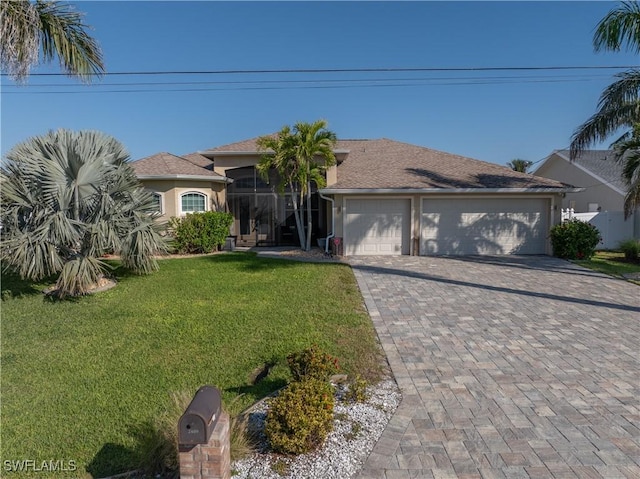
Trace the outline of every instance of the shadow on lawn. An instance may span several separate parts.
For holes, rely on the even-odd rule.
[[[29,296],[37,294],[41,294],[41,291],[36,288],[34,283],[30,281],[21,279],[18,275],[10,271],[2,271],[0,279],[2,300],[6,300],[17,297],[25,296]]]
[[[254,252],[234,252],[203,257],[208,261],[214,261],[221,264],[236,264],[250,272],[256,272],[286,267],[288,268],[299,267],[305,263],[298,261],[293,261],[286,259],[260,257]]]
[[[132,470],[131,464],[135,464],[138,455],[135,451],[120,444],[106,443],[102,447],[86,467],[86,471],[94,478],[101,478],[116,474],[123,473]]]

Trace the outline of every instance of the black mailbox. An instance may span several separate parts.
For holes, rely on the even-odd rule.
[[[208,443],[209,439],[218,420],[221,412],[221,395],[217,388],[210,386],[202,386],[196,393],[194,397],[184,413],[179,419],[178,432],[178,442],[182,445],[191,445],[204,444]]]

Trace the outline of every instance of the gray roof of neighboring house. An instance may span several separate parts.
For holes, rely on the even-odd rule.
[[[622,177],[623,164],[614,160],[614,154],[613,150],[587,150],[582,152],[579,156],[575,158],[574,162],[594,175],[604,180],[622,191],[627,191],[628,187]],[[569,150],[559,150],[555,152],[568,161],[570,156]]]
[[[163,152],[132,162],[131,165],[135,171],[137,176],[209,176],[216,179],[221,179],[224,177],[213,171],[213,162],[201,155],[194,153],[181,157],[167,152]]]

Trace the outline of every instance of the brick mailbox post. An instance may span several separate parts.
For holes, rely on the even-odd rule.
[[[179,421],[178,428],[180,475],[181,479],[230,479],[230,426],[228,414],[221,411],[221,400],[220,393],[216,388],[209,386],[203,386],[197,392]]]

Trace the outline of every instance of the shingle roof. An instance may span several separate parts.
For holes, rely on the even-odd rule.
[[[212,152],[216,151],[233,152],[254,152],[258,151],[257,143],[258,137],[253,138],[249,139],[208,149],[207,151],[211,151]],[[272,136],[276,136],[275,132]]]
[[[622,177],[623,168],[623,164],[614,160],[614,154],[613,150],[587,150],[582,152],[579,156],[575,158],[574,162],[595,175],[603,179],[617,188],[622,191],[627,191],[628,187],[625,183]],[[557,153],[561,154],[565,159],[569,160],[569,150],[558,150]]]
[[[344,161],[338,165],[338,181],[329,187],[333,189],[456,189],[479,188],[495,189],[506,188],[563,188],[568,186],[555,180],[512,171],[509,167],[383,138],[371,140],[355,139],[338,140],[335,149],[350,151]],[[169,174],[195,174],[217,176],[212,170],[213,161],[200,154],[193,153],[180,157],[167,153],[161,153],[132,163],[138,175]],[[256,138],[211,148],[206,152],[257,152]]]
[[[138,176],[166,176],[179,175],[202,176],[209,176],[213,178],[222,178],[222,176],[212,170],[213,163],[209,159],[197,154],[190,154],[182,157],[165,152],[162,152],[130,163]]]
[[[338,168],[338,181],[330,189],[405,189],[440,188],[447,189],[484,188],[562,188],[567,186],[557,181],[514,171],[507,167],[414,145],[386,139],[374,140],[339,140],[337,148],[351,150],[346,159]]]

